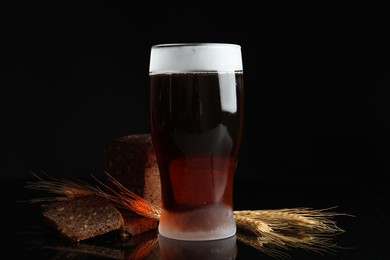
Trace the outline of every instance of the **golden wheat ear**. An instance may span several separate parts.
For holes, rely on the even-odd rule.
[[[44,191],[56,195],[56,196],[36,198],[27,201],[31,203],[39,203],[56,202],[70,200],[79,197],[91,195],[98,195],[106,198],[113,202],[117,207],[134,212],[142,216],[155,219],[160,219],[161,208],[147,201],[132,191],[123,186],[123,185],[109,174],[106,173],[108,180],[117,187],[118,191],[101,182],[98,178],[92,175],[90,176],[97,181],[97,186],[92,186],[84,181],[77,179],[55,178],[43,172],[44,177],[39,176],[38,174],[32,173],[37,179],[37,181],[26,182],[25,188]]]
[[[333,219],[337,216],[351,216],[346,214],[332,211],[335,207],[320,210],[307,208],[296,208],[268,210],[240,211],[233,211],[238,229],[238,239],[245,243],[262,251],[267,254],[276,254],[279,258],[285,255],[280,250],[291,248],[299,248],[307,250],[320,252],[331,251],[340,248],[332,240],[333,236],[346,232],[339,227]]]
[[[112,201],[116,206],[124,209],[132,211],[142,216],[159,220],[161,213],[161,209],[159,206],[155,205],[144,199],[135,193],[124,186],[118,181],[113,177],[106,172],[108,180],[118,189],[118,191],[112,188],[96,179],[107,191],[103,191],[99,187],[98,192],[100,195],[105,197]]]
[[[55,202],[62,201],[70,200],[79,197],[98,194],[98,189],[82,180],[77,179],[73,179],[55,178],[51,176],[44,172],[42,172],[43,177],[42,177],[35,173],[31,172],[33,176],[37,178],[37,181],[29,181],[25,186],[25,188],[44,191],[57,196],[34,198],[27,201],[33,203]]]

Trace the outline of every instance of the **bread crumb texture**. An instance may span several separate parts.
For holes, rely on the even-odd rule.
[[[80,241],[107,233],[118,229],[122,227],[124,223],[122,215],[112,204],[108,199],[95,195],[77,198],[69,201],[52,204],[44,210],[43,215],[46,220],[57,229],[61,235],[73,241]]]

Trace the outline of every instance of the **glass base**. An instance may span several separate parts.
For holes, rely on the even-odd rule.
[[[223,239],[231,237],[236,234],[236,225],[232,210],[230,207],[222,205],[210,205],[188,212],[180,212],[180,213],[163,210],[160,218],[159,227],[158,227],[160,235],[171,239],[193,241],[203,241]]]
[[[236,235],[229,238],[209,241],[187,241],[171,239],[159,236],[159,241],[160,255],[161,259],[165,260],[178,259],[195,259],[204,260],[208,259],[217,260],[236,259],[237,252]]]

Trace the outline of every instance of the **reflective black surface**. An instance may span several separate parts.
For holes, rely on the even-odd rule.
[[[2,179],[2,197],[3,233],[4,241],[2,245],[1,256],[9,258],[68,259],[275,259],[272,255],[281,253],[290,259],[389,259],[390,255],[387,249],[390,231],[389,207],[386,198],[389,194],[388,186],[382,185],[352,186],[348,187],[344,184],[320,183],[273,183],[243,182],[235,181],[235,210],[299,207],[326,208],[333,206],[339,206],[332,211],[354,215],[335,217],[337,225],[346,231],[332,239],[342,248],[329,252],[317,253],[294,248],[278,251],[256,249],[234,237],[223,241],[204,243],[175,241],[160,238],[156,231],[152,231],[126,239],[122,239],[114,232],[78,243],[71,243],[61,238],[43,223],[38,204],[30,204],[22,201],[43,195],[42,193],[24,188],[26,180],[20,179]]]
[[[128,241],[119,241],[110,236],[73,245],[66,244],[43,226],[37,206],[18,202],[35,196],[33,191],[23,189],[24,180],[11,178],[27,178],[31,171],[43,170],[59,177],[75,177],[103,173],[103,144],[119,136],[149,132],[147,73],[151,44],[172,42],[229,42],[242,44],[246,103],[243,142],[240,151],[234,200],[235,210],[298,207],[327,208],[338,205],[337,210],[356,217],[337,217],[337,224],[347,231],[335,239],[338,245],[349,248],[321,255],[296,249],[286,250],[292,259],[390,259],[388,244],[390,240],[389,200],[390,140],[390,83],[388,27],[388,8],[377,5],[319,5],[284,5],[265,2],[260,6],[240,3],[208,6],[197,3],[179,4],[161,2],[156,5],[147,2],[144,8],[135,8],[133,2],[97,1],[93,3],[65,2],[38,3],[31,1],[0,1],[2,51],[0,77],[1,142],[0,146],[1,220],[2,239],[0,254],[2,259],[33,258],[52,259],[60,255],[64,257],[72,250],[72,258],[98,258],[90,254],[73,252],[104,248],[121,250],[118,255],[128,256],[137,248]],[[265,254],[237,240],[237,259],[273,259]]]

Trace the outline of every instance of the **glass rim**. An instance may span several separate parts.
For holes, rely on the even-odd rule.
[[[185,47],[208,46],[223,47],[221,46],[240,48],[241,50],[241,46],[239,44],[233,43],[225,43],[207,42],[187,42],[183,43],[168,43],[156,44],[152,45],[151,49],[161,48],[180,47]]]

